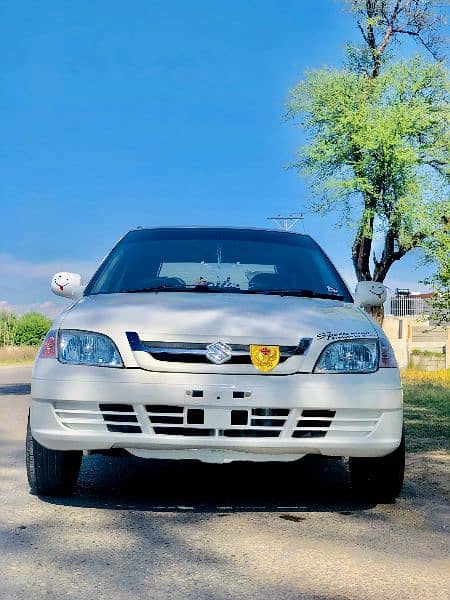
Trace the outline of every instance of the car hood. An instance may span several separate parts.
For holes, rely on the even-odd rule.
[[[313,340],[309,359],[300,356],[306,368],[326,344],[335,339],[378,336],[376,328],[364,312],[352,304],[340,301],[272,295],[262,295],[164,292],[160,293],[144,293],[93,295],[84,297],[62,315],[56,325],[65,329],[78,329],[100,332],[111,337],[117,344],[126,364],[142,366],[139,355],[144,353],[132,352],[125,332],[136,332],[144,341],[189,342],[214,342],[218,340],[229,343],[297,346],[301,338],[307,337]],[[279,365],[278,369],[285,373],[286,365]],[[189,365],[189,371],[195,371],[195,365]]]

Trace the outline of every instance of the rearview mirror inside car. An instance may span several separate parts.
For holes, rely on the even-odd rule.
[[[51,281],[51,289],[56,295],[75,300],[82,296],[85,287],[82,282],[82,278],[80,274],[65,272],[59,272],[54,275]]]
[[[355,304],[359,306],[380,306],[385,302],[387,295],[387,288],[382,283],[371,281],[359,281],[356,287],[354,298]]]

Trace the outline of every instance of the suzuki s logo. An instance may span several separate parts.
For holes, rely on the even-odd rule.
[[[220,341],[210,344],[206,348],[206,356],[209,361],[218,364],[222,364],[229,361],[232,356],[232,351],[231,347],[227,344]]]

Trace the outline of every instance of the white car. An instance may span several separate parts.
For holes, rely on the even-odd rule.
[[[28,478],[33,494],[66,495],[74,491],[83,454],[124,450],[135,456],[154,459],[193,459],[216,463],[235,461],[294,461],[308,454],[349,457],[350,478],[355,493],[369,501],[392,501],[399,493],[403,482],[404,454],[402,391],[397,362],[382,330],[360,305],[381,305],[387,296],[383,284],[360,281],[353,297],[328,257],[309,235],[258,229],[214,227],[164,227],[132,230],[120,240],[85,287],[77,274],[59,273],[52,279],[52,291],[75,301],[57,318],[43,343],[33,368],[32,399],[27,439]]]

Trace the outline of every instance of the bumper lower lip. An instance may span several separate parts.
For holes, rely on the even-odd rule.
[[[321,454],[327,456],[383,456],[391,452],[399,445],[401,433],[402,415],[399,411],[386,417],[382,428],[387,430],[384,436],[380,431],[369,440],[355,440],[343,439],[339,441],[323,439],[318,440],[289,440],[279,439],[275,440],[259,439],[224,439],[218,442],[217,438],[211,439],[198,438],[180,439],[154,438],[140,434],[93,434],[64,431],[55,427],[41,428],[37,422],[41,419],[34,414],[33,435],[43,446],[61,450],[105,450],[116,448],[148,450],[156,459],[159,451],[170,451],[166,458],[189,458],[183,451],[193,451],[192,458],[201,458],[201,451],[220,450],[241,455],[240,460],[247,460],[250,454],[274,456],[282,460],[286,454],[298,459],[306,454]]]

